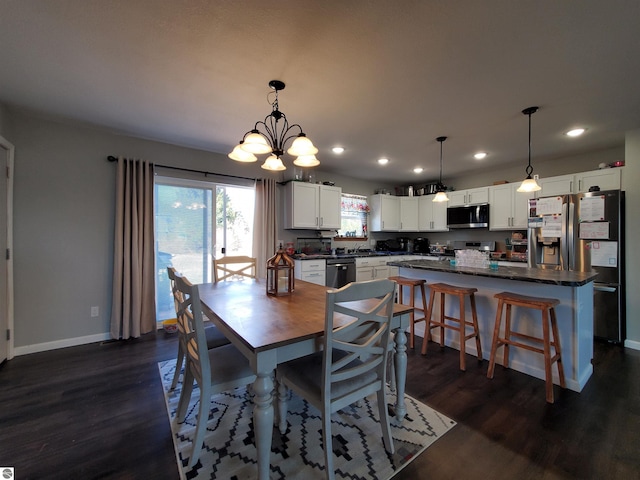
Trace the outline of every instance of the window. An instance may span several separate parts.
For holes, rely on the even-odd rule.
[[[184,275],[194,284],[212,282],[212,261],[214,256],[219,257],[225,255],[252,255],[252,233],[255,190],[251,187],[225,185],[207,182],[156,176],[155,188],[155,230],[157,275],[156,286],[156,312],[158,321],[175,317],[175,311],[166,268],[171,265]]]
[[[366,196],[347,194],[342,194],[341,209],[341,228],[338,233],[339,236],[346,237],[367,237],[368,232],[367,223],[369,208]]]

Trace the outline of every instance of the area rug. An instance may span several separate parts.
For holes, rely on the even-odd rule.
[[[335,477],[354,480],[367,479],[385,480],[390,478],[441,436],[454,426],[455,422],[405,394],[407,414],[401,425],[392,417],[392,434],[395,450],[393,455],[387,453],[383,446],[375,396],[373,395],[358,406],[351,406],[332,415]],[[191,470],[187,467],[192,446],[198,408],[198,392],[195,386],[185,423],[175,425],[174,419],[181,388],[181,383],[174,391],[169,390],[175,367],[175,360],[159,363],[160,370],[181,479],[215,479],[236,480],[256,478],[257,470],[252,417],[251,397],[244,388],[212,396],[207,431],[198,463]],[[296,395],[291,395],[288,405],[288,428],[284,436],[274,427],[270,464],[271,479],[300,479],[309,480],[325,478],[322,442],[322,428],[320,412]],[[388,391],[387,400],[390,405],[395,404],[396,396]]]

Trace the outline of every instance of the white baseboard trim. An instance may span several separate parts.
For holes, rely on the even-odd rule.
[[[636,350],[640,350],[640,342],[626,339],[624,342],[624,347]]]
[[[37,344],[23,346],[14,348],[14,356],[18,356],[63,348],[99,342],[111,339],[109,332],[81,337],[78,337]]]

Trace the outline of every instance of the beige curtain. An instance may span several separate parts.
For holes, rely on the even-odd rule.
[[[154,283],[155,279],[153,225],[153,164],[147,161],[126,159],[119,157],[117,165],[116,194],[116,216],[114,250],[113,288],[110,336],[115,339],[137,338],[142,334],[155,330],[156,320]]]
[[[267,259],[274,255],[276,250],[276,234],[277,230],[276,219],[276,182],[272,179],[256,179],[255,203],[253,237],[253,256],[256,257],[257,264],[256,273],[258,278],[266,278],[266,263]]]

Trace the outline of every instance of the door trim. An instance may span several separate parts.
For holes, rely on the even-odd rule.
[[[0,135],[0,149],[5,150],[5,164],[7,168],[7,173],[5,177],[7,192],[6,204],[7,212],[7,238],[6,240],[7,248],[10,253],[6,266],[7,278],[7,304],[6,308],[7,320],[7,327],[10,332],[10,338],[8,342],[7,360],[13,359],[14,353],[14,340],[15,336],[14,321],[14,294],[13,271],[13,259],[14,255],[13,242],[13,198],[14,158],[15,146]],[[5,334],[1,331],[0,334]],[[0,252],[3,256],[5,254]]]

